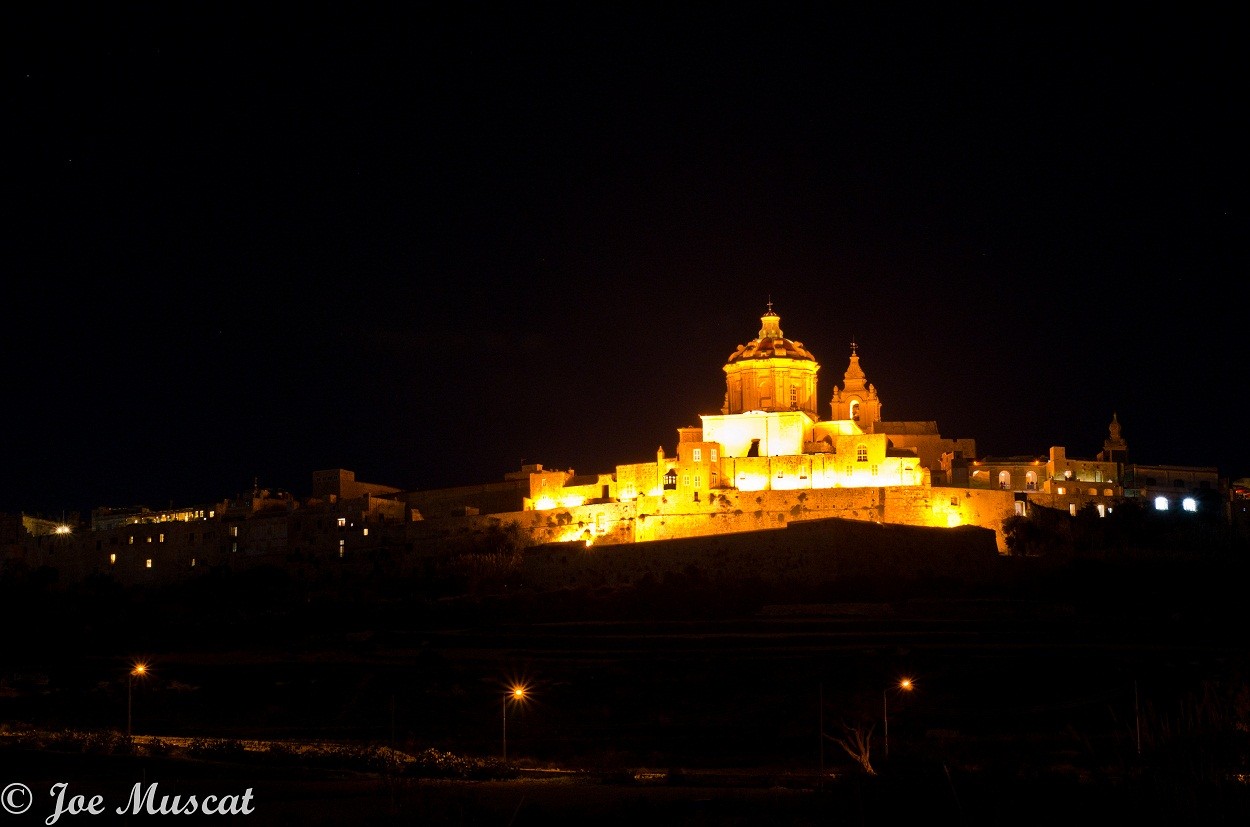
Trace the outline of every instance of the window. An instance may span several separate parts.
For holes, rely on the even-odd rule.
[[[366,526],[362,531],[362,536],[368,536],[369,532],[369,530]]]
[[[128,544],[133,546],[134,542],[134,536],[132,535],[128,537]]]
[[[1154,506],[1157,511],[1167,511],[1169,507],[1168,498],[1161,496],[1155,498],[1154,502]]]
[[[341,528],[346,526],[346,517],[338,517],[337,520],[337,526]]]
[[[682,477],[682,487],[686,488],[690,488],[691,479],[689,474],[684,474]]]
[[[231,552],[235,554],[238,550],[238,545],[237,541],[231,543]]]
[[[1037,484],[1037,477],[1036,472],[1028,471],[1025,476],[1026,478],[1026,482],[1025,486],[1027,491],[1035,491]]]
[[[1106,505],[1099,502],[1096,507],[1100,518],[1105,518],[1107,511]]]
[[[797,388],[793,386],[789,387],[790,406],[793,410],[797,405]]]
[[[876,463],[871,466],[871,475],[875,477],[879,475],[879,467]]]
[[[856,462],[867,462],[868,458],[868,450],[866,445],[857,445],[856,452]]]
[[[1077,507],[1075,503],[1069,503],[1069,512],[1071,516],[1075,517],[1077,513]]]
[[[850,407],[850,417],[852,421],[859,421],[860,417],[859,406],[859,402],[856,400],[851,402]]]
[[[343,559],[345,552],[345,540],[341,539],[339,541],[338,556]]]
[[[845,474],[848,478],[852,476],[853,470],[851,465],[847,465],[845,468]]]
[[[152,564],[153,562],[152,558],[147,558],[145,561],[145,568],[149,568],[148,569],[152,568]]]
[[[1011,476],[1009,472],[1005,471],[1001,471],[998,476],[998,480],[999,488],[1003,490],[1007,490],[1011,488]]]
[[[701,479],[700,475],[694,475],[694,486],[696,489],[701,487]]]
[[[159,534],[159,538],[158,542],[163,543],[165,542],[165,536],[163,532]]]
[[[116,563],[116,553],[111,553],[109,557],[110,566]]]
[[[692,452],[692,461],[697,463],[702,461],[702,450],[699,448],[694,448]]]
[[[1182,502],[1182,507],[1184,511],[1191,512],[1197,512],[1197,503],[1195,499],[1191,497],[1185,497]]]
[[[718,452],[716,448],[712,448],[710,451],[710,461],[714,463],[718,461]]]
[[[1064,486],[1059,486],[1057,489],[1057,493],[1060,495],[1064,495],[1066,494],[1066,490]]]

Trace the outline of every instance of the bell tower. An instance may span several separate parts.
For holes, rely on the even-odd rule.
[[[851,352],[849,365],[844,375],[844,381],[841,387],[835,385],[831,402],[831,414],[833,420],[853,420],[863,431],[871,430],[871,425],[881,420],[881,404],[874,385],[866,382],[866,375],[860,366],[856,342],[850,342]]]

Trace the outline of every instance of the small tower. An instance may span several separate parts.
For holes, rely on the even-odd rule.
[[[844,375],[844,385],[834,387],[831,403],[831,414],[833,420],[851,420],[856,422],[860,428],[866,431],[871,430],[872,424],[881,420],[881,404],[874,385],[866,382],[866,375],[860,366],[856,342],[850,342],[851,352],[849,365]]]
[[[1113,413],[1113,417],[1108,427],[1109,436],[1104,442],[1103,451],[1098,454],[1099,461],[1124,463],[1128,461],[1128,451],[1127,442],[1121,437],[1121,427],[1119,423],[1117,414]]]

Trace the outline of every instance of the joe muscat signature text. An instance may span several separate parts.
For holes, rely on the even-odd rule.
[[[158,794],[159,781],[144,785],[138,782],[133,785],[126,803],[114,809],[117,815],[135,814],[166,815],[200,814],[215,815],[250,815],[254,810],[253,789],[249,787],[242,794],[210,795],[174,795]],[[71,794],[68,783],[61,782],[52,785],[49,794],[55,798],[53,813],[44,821],[47,826],[56,825],[63,815],[98,815],[108,811],[102,795],[96,795],[89,797]]]

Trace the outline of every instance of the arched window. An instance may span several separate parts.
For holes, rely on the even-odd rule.
[[[1028,471],[1026,474],[1026,490],[1031,491],[1037,490],[1037,474],[1033,471]]]
[[[1011,487],[1011,476],[1009,472],[1004,470],[999,472],[998,479],[999,488],[1003,490],[1009,490]]]
[[[860,417],[859,404],[858,400],[852,400],[850,404],[850,419],[853,421],[859,421]]]

